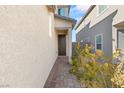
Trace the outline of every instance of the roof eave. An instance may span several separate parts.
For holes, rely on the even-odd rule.
[[[54,14],[55,17],[59,18],[72,22],[74,24],[76,24],[76,20],[72,18],[64,16],[58,15],[59,14]]]
[[[84,16],[82,18],[77,24],[74,28],[76,31],[79,26],[90,13],[96,5],[91,5]]]

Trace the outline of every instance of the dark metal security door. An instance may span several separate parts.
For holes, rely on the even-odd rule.
[[[66,35],[58,35],[58,55],[61,56],[66,56]]]

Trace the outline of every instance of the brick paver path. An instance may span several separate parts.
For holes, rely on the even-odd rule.
[[[48,78],[44,87],[47,88],[80,88],[80,85],[75,76],[69,73],[69,71],[71,67],[71,66],[72,65],[68,64],[67,59],[67,57],[58,57],[57,62],[56,60],[55,64],[52,69]]]

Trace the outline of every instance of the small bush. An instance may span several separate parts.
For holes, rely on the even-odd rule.
[[[97,88],[98,87],[105,88],[120,87],[124,87],[124,71],[121,72],[118,68],[123,68],[122,67],[122,63],[118,65],[117,64],[113,64],[113,62],[112,62],[114,58],[119,57],[120,53],[121,54],[120,50],[117,50],[113,55],[113,57],[107,57],[104,53],[103,51],[99,50],[95,51],[97,52],[91,53],[92,49],[93,51],[93,46],[91,45],[86,44],[85,47],[81,47],[80,44],[81,43],[78,43],[76,48],[76,52],[74,57],[73,55],[72,62],[72,67],[70,71],[72,73],[77,76],[77,78],[81,83],[82,84],[86,86],[84,87],[93,87]],[[120,76],[121,80],[119,78]],[[120,66],[121,64],[121,67]],[[119,73],[121,74],[118,74]]]

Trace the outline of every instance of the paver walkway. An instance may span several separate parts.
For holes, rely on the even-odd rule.
[[[67,59],[67,57],[58,57],[57,62],[56,60],[55,64],[52,69],[48,78],[44,87],[47,88],[80,88],[80,85],[75,76],[69,73],[69,71],[71,67],[71,66],[72,65],[68,64]]]

